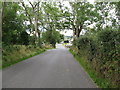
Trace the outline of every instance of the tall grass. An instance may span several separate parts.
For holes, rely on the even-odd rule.
[[[41,46],[43,47],[38,47],[31,45],[26,46],[24,45],[14,45],[12,46],[7,46],[3,47],[2,56],[2,68],[4,68],[19,62],[29,58],[36,55],[41,53],[45,51],[47,51],[45,50],[53,47],[49,45]]]

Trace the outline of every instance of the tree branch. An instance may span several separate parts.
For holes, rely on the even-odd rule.
[[[23,1],[22,3],[22,7],[23,6],[26,12],[26,15],[28,15],[29,20],[32,25],[32,21],[30,17],[30,14],[29,14],[25,5]]]

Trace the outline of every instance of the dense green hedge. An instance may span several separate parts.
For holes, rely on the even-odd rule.
[[[119,60],[120,56],[120,31],[118,30],[105,30],[98,32],[96,36],[93,37],[94,34],[84,35],[78,38],[75,43],[78,49],[78,54],[81,56],[85,57],[92,65],[95,70],[99,75],[100,76],[104,78],[106,78],[112,82],[114,87],[118,87],[120,84],[120,64],[119,66],[120,62],[120,58]]]

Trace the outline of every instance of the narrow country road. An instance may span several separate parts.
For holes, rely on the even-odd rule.
[[[67,48],[65,48],[60,44],[58,44],[56,49],[49,50],[44,53],[41,54],[33,57],[24,61],[22,61],[12,66],[7,68],[2,71],[2,78],[3,76],[2,84],[3,88],[96,88],[96,86],[83,69],[70,53]]]

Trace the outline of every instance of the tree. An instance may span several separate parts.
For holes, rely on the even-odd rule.
[[[28,6],[23,3],[25,2],[22,2],[22,6],[24,7],[25,13],[27,17],[27,19],[30,23],[30,27],[31,27],[30,33],[34,35],[35,37],[35,43],[37,46],[37,43],[39,47],[41,43],[40,40],[40,33],[41,33],[39,29],[39,22],[40,8],[40,2],[33,2],[33,3],[29,1],[28,1],[31,6],[32,7],[28,7]]]
[[[119,19],[120,21],[119,12],[119,8],[120,2],[97,2],[96,0],[95,5],[95,7],[99,15],[98,20],[97,19],[95,27],[96,31],[100,31],[106,29],[104,28],[118,29],[119,29]]]
[[[24,28],[23,21],[20,15],[17,14],[17,12],[21,9],[19,5],[18,4],[18,3],[9,2],[8,4],[7,2],[3,4],[6,5],[2,7],[4,8],[3,15],[2,19],[3,17],[2,24],[2,39],[4,44],[9,44],[7,45],[12,44],[18,44],[18,39],[20,34],[23,30]]]
[[[42,36],[43,40],[43,41],[53,45],[54,48],[56,46],[54,45],[58,42],[59,43],[60,42],[62,38],[61,37],[61,33],[60,35],[59,31],[55,31],[55,30],[52,31],[52,35],[51,36],[51,31],[47,30],[49,31],[43,32]],[[63,37],[63,36],[62,35],[62,37]]]
[[[88,25],[92,24],[95,16],[97,13],[94,9],[93,5],[88,2],[70,2],[70,4],[72,8],[72,18],[71,16],[72,19],[71,20],[72,28],[74,32],[74,37],[77,36],[75,37],[79,37],[82,30],[83,28],[84,30],[87,26]]]

